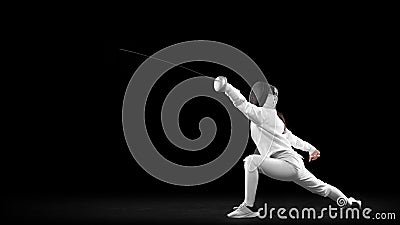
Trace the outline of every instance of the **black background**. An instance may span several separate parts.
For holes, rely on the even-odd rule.
[[[306,167],[321,179],[339,188],[348,195],[361,198],[366,202],[371,199],[379,199],[390,207],[398,200],[397,167],[397,140],[391,128],[394,122],[394,108],[397,103],[396,84],[391,81],[396,74],[392,31],[386,27],[369,23],[344,26],[332,24],[322,26],[302,27],[290,27],[272,32],[260,28],[251,32],[218,34],[211,32],[193,34],[168,32],[136,33],[130,38],[121,39],[108,37],[101,40],[57,39],[51,37],[30,39],[20,44],[29,48],[30,52],[15,54],[17,59],[29,58],[21,67],[14,67],[14,71],[25,74],[22,79],[14,81],[28,93],[16,95],[19,101],[12,103],[18,106],[19,119],[11,131],[20,138],[12,140],[14,148],[7,150],[5,161],[4,192],[12,219],[24,218],[24,208],[33,209],[37,199],[49,199],[62,203],[65,198],[117,196],[152,201],[155,205],[164,198],[189,199],[185,204],[187,208],[199,198],[224,199],[229,197],[234,204],[241,202],[243,195],[243,166],[241,161],[223,176],[212,182],[199,186],[185,187],[168,184],[158,180],[148,174],[136,163],[126,144],[122,128],[122,107],[125,90],[132,74],[147,57],[118,50],[122,48],[148,55],[168,46],[183,41],[201,39],[219,41],[240,49],[256,62],[271,83],[279,89],[278,110],[284,114],[289,128],[298,136],[311,143],[321,151],[321,158],[314,162],[306,163]],[[160,129],[160,112],[155,110],[163,94],[168,93],[170,87],[186,78],[198,75],[181,68],[175,68],[168,72],[151,94],[154,99],[153,110],[147,113],[152,116],[150,134],[156,144],[165,147],[157,149],[167,158],[181,164],[201,164],[218,156],[226,145],[229,129],[224,129],[223,123],[228,121],[223,107],[206,99],[197,99],[189,102],[182,112],[182,131],[190,138],[198,137],[197,123],[204,115],[215,117],[218,122],[218,133],[212,147],[196,154],[175,149],[167,143]],[[262,203],[269,198],[283,199],[289,196],[303,197],[315,200],[320,198],[293,184],[277,181],[261,175],[258,191],[263,198],[257,203]],[[211,76],[225,75],[231,83],[247,96],[250,90],[240,79],[238,75],[226,68],[210,63],[198,62],[184,64],[189,68]],[[254,151],[255,145],[250,141],[242,158]],[[38,218],[46,218],[43,212]],[[291,204],[297,204],[294,199]]]

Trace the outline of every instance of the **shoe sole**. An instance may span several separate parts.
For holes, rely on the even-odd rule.
[[[227,216],[230,218],[253,218],[258,216],[258,212],[251,212],[253,213],[243,214],[245,215],[231,216],[232,217]]]

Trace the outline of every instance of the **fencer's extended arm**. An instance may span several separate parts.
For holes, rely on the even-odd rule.
[[[259,124],[263,123],[262,108],[248,102],[245,97],[241,94],[239,90],[232,86],[231,84],[227,83],[225,91],[225,93],[230,99],[233,103],[246,117],[252,121],[257,124]]]
[[[316,149],[314,146],[307,142],[301,139],[295,135],[288,129],[286,129],[286,132],[287,138],[290,142],[293,147],[297,149],[299,149],[303,151],[309,152],[309,154],[313,153]]]

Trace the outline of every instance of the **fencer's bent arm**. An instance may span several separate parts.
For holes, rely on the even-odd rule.
[[[252,121],[257,124],[259,124],[263,123],[262,109],[253,104],[249,103],[246,99],[240,92],[239,90],[235,88],[230,84],[228,83],[226,87],[225,93],[230,99],[233,103],[246,117]]]
[[[309,152],[310,154],[316,150],[316,149],[314,146],[307,142],[301,139],[295,135],[288,129],[286,129],[286,132],[287,138],[292,146],[297,149],[299,149],[303,151]]]

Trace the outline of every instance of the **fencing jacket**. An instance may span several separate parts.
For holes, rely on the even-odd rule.
[[[259,153],[263,156],[269,157],[275,153],[285,150],[288,151],[293,151],[292,147],[308,152],[311,154],[316,148],[307,142],[297,137],[288,129],[285,130],[285,125],[282,120],[278,116],[275,107],[276,103],[271,103],[270,95],[262,108],[248,102],[244,96],[240,92],[240,91],[228,83],[226,89],[225,94],[230,98],[233,103],[251,122],[250,124],[251,136],[258,149]]]

